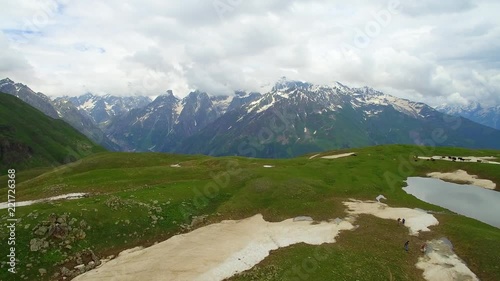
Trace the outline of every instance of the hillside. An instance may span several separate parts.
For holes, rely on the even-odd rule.
[[[95,154],[51,172],[35,176],[28,171],[18,174],[18,201],[37,199],[72,193],[88,193],[86,197],[76,200],[47,202],[18,208],[16,214],[21,220],[17,228],[18,251],[24,275],[30,280],[57,280],[63,276],[75,276],[77,264],[116,255],[122,250],[138,246],[148,246],[177,234],[188,232],[198,227],[228,219],[242,219],[261,213],[267,221],[275,222],[298,216],[310,216],[318,221],[346,217],[345,208],[342,203],[350,198],[372,201],[378,194],[384,194],[390,207],[419,208],[432,211],[441,224],[411,240],[415,247],[427,239],[437,239],[445,236],[453,243],[455,251],[481,280],[498,280],[500,273],[496,260],[500,248],[500,231],[496,228],[421,201],[403,192],[404,180],[409,176],[423,176],[428,172],[462,169],[500,184],[500,165],[444,161],[414,161],[412,156],[453,155],[492,156],[500,160],[500,151],[391,145],[330,152],[289,159],[261,159],[237,157],[218,157],[148,153],[105,153]],[[318,249],[334,253],[318,262],[318,270],[307,272],[311,280],[330,280],[334,277],[340,280],[388,280],[390,275],[395,280],[423,280],[421,271],[414,267],[420,252],[405,253],[400,242],[407,240],[408,232],[393,221],[364,215],[357,222],[359,228],[344,236],[340,236],[337,243],[318,246],[300,244],[275,251],[259,265],[242,275],[234,276],[233,280],[281,280],[288,270],[314,254]],[[45,234],[52,219],[71,226],[71,231],[58,238]],[[321,156],[355,151],[357,156],[335,159],[322,159]],[[7,279],[6,271],[1,271],[0,279]],[[41,276],[39,269],[44,269],[48,273]],[[1,240],[7,233],[1,232]]]
[[[61,119],[86,136],[94,142],[112,151],[116,151],[120,150],[119,146],[111,141],[98,127],[89,115],[83,111],[80,110],[70,102],[63,98],[60,98],[53,100],[42,93],[34,91],[26,85],[21,83],[17,83],[8,78],[0,80],[0,92],[15,96],[53,119]]]
[[[75,161],[92,153],[104,151],[104,149],[94,144],[83,135],[62,120],[54,119],[51,118],[17,98],[7,94],[0,93],[0,169],[23,169],[35,167],[52,166],[63,164]]]

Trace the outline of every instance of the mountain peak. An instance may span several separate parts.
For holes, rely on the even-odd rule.
[[[9,78],[7,77],[4,79],[0,80],[0,84],[6,84],[4,83],[14,84],[15,82]]]
[[[193,98],[197,97],[196,98],[206,97],[204,96],[208,97],[208,94],[205,92],[199,90],[195,90],[191,92],[190,92],[187,97]]]
[[[283,76],[276,82],[274,87],[272,88],[272,92],[289,89],[292,88],[292,89],[297,88],[309,88],[313,85],[311,83],[293,80],[289,80],[284,76]]]
[[[170,90],[169,89],[166,93],[158,96],[156,98],[153,102],[155,103],[162,102],[170,102],[179,100],[178,98],[174,96],[173,92]]]

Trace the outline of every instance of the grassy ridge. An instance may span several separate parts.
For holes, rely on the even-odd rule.
[[[266,220],[277,221],[300,215],[308,215],[318,220],[345,216],[343,202],[349,198],[372,199],[383,193],[391,206],[417,207],[430,210],[444,210],[406,194],[401,188],[406,177],[422,175],[429,171],[449,171],[461,168],[500,184],[500,166],[477,163],[459,163],[439,161],[413,161],[413,155],[453,155],[500,156],[500,151],[472,150],[447,148],[425,149],[413,146],[393,145],[355,149],[357,156],[330,160],[318,158],[308,159],[310,155],[298,158],[282,160],[172,155],[149,153],[142,154],[120,153],[100,153],[44,173],[40,171],[26,171],[18,174],[17,200],[33,199],[74,192],[89,192],[93,196],[75,201],[61,201],[18,208],[17,215],[21,220],[18,225],[19,255],[21,269],[29,280],[45,280],[49,278],[39,276],[38,268],[46,268],[51,275],[58,268],[54,264],[71,256],[85,248],[90,248],[101,257],[138,245],[148,245],[181,232],[190,223],[193,216],[208,215],[206,223],[215,222],[225,219],[242,219],[261,212]],[[407,238],[407,229],[398,228],[392,221],[381,220],[370,216],[362,216],[359,222],[361,228],[351,233],[340,235],[338,243],[324,246],[331,252],[326,259],[318,262],[318,269],[308,275],[309,280],[350,280],[388,280],[389,275],[396,280],[420,280],[421,272],[414,268],[418,252],[403,258],[402,241]],[[412,242],[417,246],[421,239],[447,236],[455,245],[456,251],[482,280],[496,280],[500,275],[500,269],[495,261],[500,250],[500,230],[477,221],[446,212],[437,216],[441,224]],[[34,236],[32,229],[39,222],[46,219],[51,213],[66,214],[79,221],[84,220],[91,228],[85,230],[86,238],[72,242],[71,249],[55,246],[47,248],[45,253],[30,251],[27,245]],[[258,277],[264,275],[271,280],[280,280],[294,264],[300,263],[319,248],[314,246],[296,245],[276,252],[257,267],[233,280],[267,280]],[[342,153],[348,151],[334,151],[322,155]],[[0,280],[9,276],[2,270]],[[5,239],[6,233],[2,230],[0,239]],[[2,253],[7,250],[2,243]],[[7,182],[4,175],[0,182]],[[271,169],[262,166],[273,165]],[[177,164],[181,167],[170,167]]]
[[[102,152],[104,149],[94,144],[83,135],[61,120],[56,120],[46,116],[41,112],[13,96],[2,93],[0,93],[0,170],[11,169],[11,168],[22,169],[47,166],[55,166],[77,160],[87,155],[97,152]]]

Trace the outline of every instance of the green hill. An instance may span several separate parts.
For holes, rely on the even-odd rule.
[[[52,166],[72,162],[92,153],[104,151],[104,149],[94,144],[83,135],[61,120],[52,119],[36,109],[17,98],[8,94],[0,93],[0,170],[15,168],[19,170],[33,167]]]
[[[88,249],[102,258],[136,246],[147,246],[191,229],[195,216],[208,215],[206,221],[194,224],[194,228],[226,219],[243,219],[261,212],[267,221],[278,221],[301,215],[312,216],[316,221],[346,216],[342,202],[349,199],[372,200],[379,194],[386,195],[390,207],[405,207],[439,211],[435,215],[440,224],[411,241],[417,245],[428,239],[447,237],[453,242],[456,252],[478,276],[482,280],[498,280],[500,273],[497,260],[500,249],[500,229],[488,225],[421,201],[403,192],[404,180],[409,176],[422,176],[431,171],[452,171],[465,168],[469,173],[500,183],[500,166],[477,163],[438,161],[414,161],[413,155],[431,155],[493,156],[500,160],[500,151],[391,145],[322,153],[312,159],[307,156],[290,159],[261,159],[237,157],[218,157],[148,153],[99,153],[40,175],[36,172],[26,171],[17,174],[17,200],[22,201],[78,192],[90,193],[88,197],[76,200],[56,201],[17,208],[16,215],[20,221],[17,225],[17,253],[23,274],[30,280],[59,280],[50,276],[57,273],[60,279],[63,266],[72,270],[78,257],[88,262],[90,255]],[[336,244],[316,246],[301,244],[279,249],[250,271],[230,280],[280,280],[285,272],[314,253],[319,246],[334,254],[319,263],[316,271],[308,273],[309,280],[390,280],[389,275],[395,280],[423,280],[422,272],[414,267],[420,254],[417,250],[406,254],[399,242],[408,238],[408,232],[392,221],[364,215],[357,222],[361,227],[348,235],[341,235]],[[41,225],[57,218],[64,218],[73,227],[64,240],[37,234]],[[328,160],[319,156],[355,151],[358,156]],[[33,239],[45,239],[49,242],[42,250],[29,251]],[[8,281],[10,276],[5,270],[0,273],[0,279]],[[0,240],[6,239],[7,231],[0,231]],[[39,272],[40,267],[48,271],[42,278]],[[0,182],[7,182],[7,176],[0,176]],[[8,252],[5,245],[0,248],[1,252]]]

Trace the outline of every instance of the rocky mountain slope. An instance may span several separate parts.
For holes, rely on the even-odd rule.
[[[407,144],[434,143],[434,145],[472,147],[470,148],[499,148],[500,144],[495,139],[500,137],[500,132],[465,119],[447,116],[422,103],[418,103],[388,95],[370,88],[350,88],[339,83],[332,86],[324,86],[283,79],[277,83],[270,92],[238,109],[226,113],[204,129],[184,141],[175,148],[175,152],[190,153],[199,153],[215,155],[243,155],[257,157],[288,157],[316,151],[322,151],[328,149],[357,147],[371,145],[399,143]],[[438,133],[447,136],[435,140]]]

